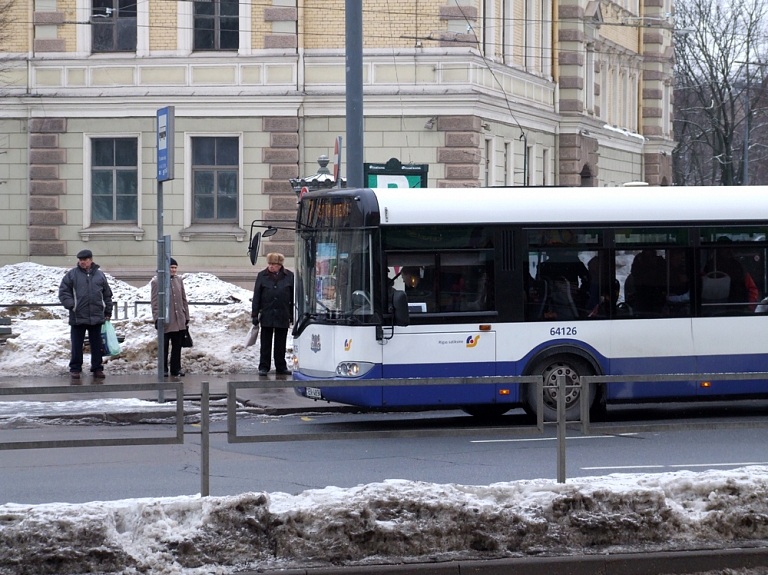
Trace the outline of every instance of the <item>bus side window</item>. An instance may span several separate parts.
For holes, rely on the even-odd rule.
[[[492,284],[493,259],[491,253],[482,252],[462,252],[456,253],[444,252],[440,254],[439,284],[440,312],[483,311],[493,309],[493,299],[491,290]]]
[[[659,255],[656,249],[646,248],[635,254],[632,262],[630,272],[625,283],[625,298],[632,310],[632,315],[636,317],[661,317],[665,305],[666,297],[665,292],[667,281],[666,261],[663,256]]]
[[[666,291],[666,315],[672,317],[690,317],[691,311],[692,263],[689,251],[685,249],[667,249],[666,258],[668,269]]]
[[[590,273],[583,261],[589,261],[597,255],[597,251],[579,251],[571,249],[549,249],[538,251],[532,250],[528,253],[529,273],[525,279],[526,317],[527,321],[569,320],[589,317],[597,304],[590,307]],[[601,294],[599,285],[595,294],[597,302]]]
[[[396,276],[390,276],[390,280],[396,277],[394,287],[402,286],[408,298],[410,313],[424,313],[437,311],[435,289],[435,256],[431,254],[409,253],[390,253],[387,257],[387,265],[391,271],[399,270]]]

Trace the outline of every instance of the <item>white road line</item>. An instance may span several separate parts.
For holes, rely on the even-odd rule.
[[[630,465],[626,466],[605,466],[583,467],[579,469],[586,470],[600,470],[623,469],[641,469],[662,468],[667,467],[664,465]]]
[[[655,465],[637,465],[615,466],[605,466],[583,467],[579,468],[582,470],[619,470],[624,469],[677,468],[702,467],[738,467],[756,465],[768,465],[768,462],[735,462],[733,463],[708,463],[686,464],[671,464],[665,465],[661,464]]]
[[[471,440],[470,443],[489,443],[512,442],[528,442],[551,441],[556,441],[558,438],[525,438],[523,439],[504,439],[482,440]],[[566,440],[591,439],[601,439],[622,436],[626,436],[637,435],[634,433],[629,433],[625,434],[610,435],[588,436],[581,436],[567,437]]]

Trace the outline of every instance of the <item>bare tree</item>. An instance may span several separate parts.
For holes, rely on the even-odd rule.
[[[768,149],[760,143],[768,132],[764,105],[768,88],[764,75],[768,72],[768,40],[766,33],[768,22],[768,0],[678,0],[676,7],[676,25],[683,33],[676,40],[675,135],[678,145],[674,155],[674,180],[677,185],[731,185],[745,183],[744,158],[747,111],[751,111],[748,156],[750,183],[764,183],[768,177]]]

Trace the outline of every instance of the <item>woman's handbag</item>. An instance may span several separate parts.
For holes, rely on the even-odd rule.
[[[101,333],[102,345],[103,349],[102,354],[104,356],[115,356],[120,354],[121,350],[116,334],[116,333],[111,321],[106,320],[102,326]]]
[[[192,348],[193,346],[193,341],[189,332],[189,328],[185,329],[182,336],[181,345],[182,348]]]

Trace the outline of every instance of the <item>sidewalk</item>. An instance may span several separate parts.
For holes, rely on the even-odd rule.
[[[359,411],[359,408],[331,402],[311,400],[297,395],[291,387],[264,389],[237,389],[237,400],[250,409],[261,410],[267,414],[278,415],[291,413],[318,412]],[[220,375],[188,374],[182,378],[170,377],[162,381],[183,381],[185,395],[197,399],[201,392],[201,382],[208,381],[210,400],[226,398],[229,381],[273,381],[288,384],[292,382],[291,376],[276,376],[273,371],[266,377],[260,377],[256,374],[232,374]],[[70,386],[70,380],[67,375],[57,376],[0,376],[0,388],[30,388],[39,387]],[[108,392],[110,384],[125,384],[154,383],[158,381],[157,374],[119,375],[110,375],[107,370],[103,386],[105,392],[65,395],[66,399],[72,401],[102,397]],[[2,399],[11,401],[22,398],[28,401],[51,401],[54,397],[61,401],[61,395],[42,395],[6,396]],[[157,392],[117,392],[109,397],[133,397],[152,400],[157,398]],[[84,372],[81,384],[86,386],[94,383],[90,373]]]

